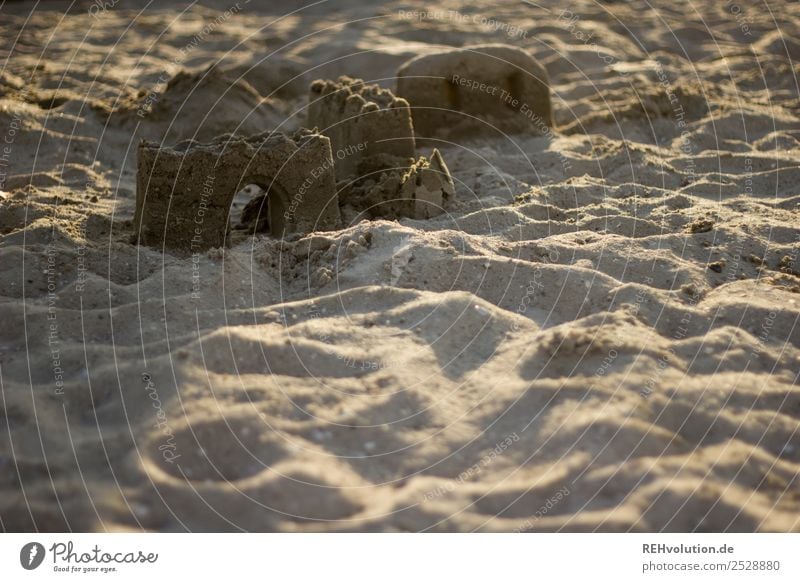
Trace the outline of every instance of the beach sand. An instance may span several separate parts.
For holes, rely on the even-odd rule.
[[[174,2],[38,3],[7,3],[0,8],[3,65],[0,74],[0,528],[6,531],[800,531],[800,113],[800,6],[791,3],[681,2],[571,2],[567,11],[554,2],[355,2]],[[394,90],[397,67],[436,48],[501,42],[526,49],[547,69],[556,127],[541,135],[491,133],[439,145],[457,187],[445,213],[431,219],[365,220],[345,211],[341,229],[282,239],[233,230],[229,246],[185,257],[132,243],[136,188],[136,150],[140,140],[210,139],[222,133],[292,132],[304,125],[310,82],[350,74]]]

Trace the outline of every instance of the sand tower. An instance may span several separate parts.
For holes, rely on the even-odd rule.
[[[548,76],[545,69],[528,53],[520,48],[499,44],[492,44],[441,51],[419,56],[403,64],[397,71],[397,94],[410,104],[417,139],[432,138],[455,139],[479,135],[501,135],[498,131],[511,134],[526,132],[546,134],[552,126],[552,114]]]

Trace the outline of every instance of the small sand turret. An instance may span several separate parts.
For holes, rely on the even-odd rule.
[[[342,202],[365,211],[370,215],[391,218],[399,217],[428,218],[440,214],[447,199],[455,193],[454,185],[448,169],[439,151],[434,149],[429,161],[424,157],[416,158],[414,132],[408,103],[388,90],[358,79],[340,77],[338,81],[318,80],[310,86],[308,123],[331,138],[337,179],[346,183],[341,191]]]

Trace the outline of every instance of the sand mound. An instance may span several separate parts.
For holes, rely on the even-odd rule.
[[[121,114],[128,124],[137,123],[144,125],[141,134],[160,141],[172,142],[188,139],[207,141],[225,133],[248,136],[278,127],[285,117],[276,109],[273,101],[267,100],[243,78],[231,77],[213,67],[200,72],[180,71],[168,80],[162,91],[140,92]]]

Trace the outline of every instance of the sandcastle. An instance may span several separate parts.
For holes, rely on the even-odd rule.
[[[501,135],[497,132],[510,133],[532,132],[545,135],[553,125],[548,76],[545,69],[527,51],[508,45],[491,44],[442,51],[417,57],[402,65],[398,70],[396,93],[410,104],[417,138],[434,138],[451,139],[479,135]]]
[[[187,252],[196,252],[224,245],[229,229],[229,213],[234,194],[249,184],[257,184],[267,193],[269,202],[267,210],[270,231],[275,234],[333,229],[340,223],[330,142],[327,137],[302,129],[293,136],[265,133],[246,138],[224,135],[207,144],[189,140],[172,147],[165,147],[149,142],[141,142],[138,151],[137,202],[134,223],[137,241],[141,244]]]
[[[265,133],[246,138],[224,135],[206,144],[188,140],[170,148],[144,141],[138,149],[137,203],[135,219],[136,239],[142,244],[188,253],[225,245],[228,236],[230,207],[236,193],[249,184],[256,184],[267,194],[248,205],[246,214],[255,216],[256,231],[263,226],[276,236],[337,228],[341,221],[340,206],[354,209],[358,216],[428,219],[442,213],[456,190],[443,156],[435,148],[429,158],[416,156],[416,138],[450,138],[501,131],[546,133],[553,124],[547,75],[543,67],[524,50],[504,45],[484,45],[419,56],[398,69],[397,97],[390,90],[349,77],[315,81],[310,88],[307,125],[316,129],[303,129],[292,136]]]

